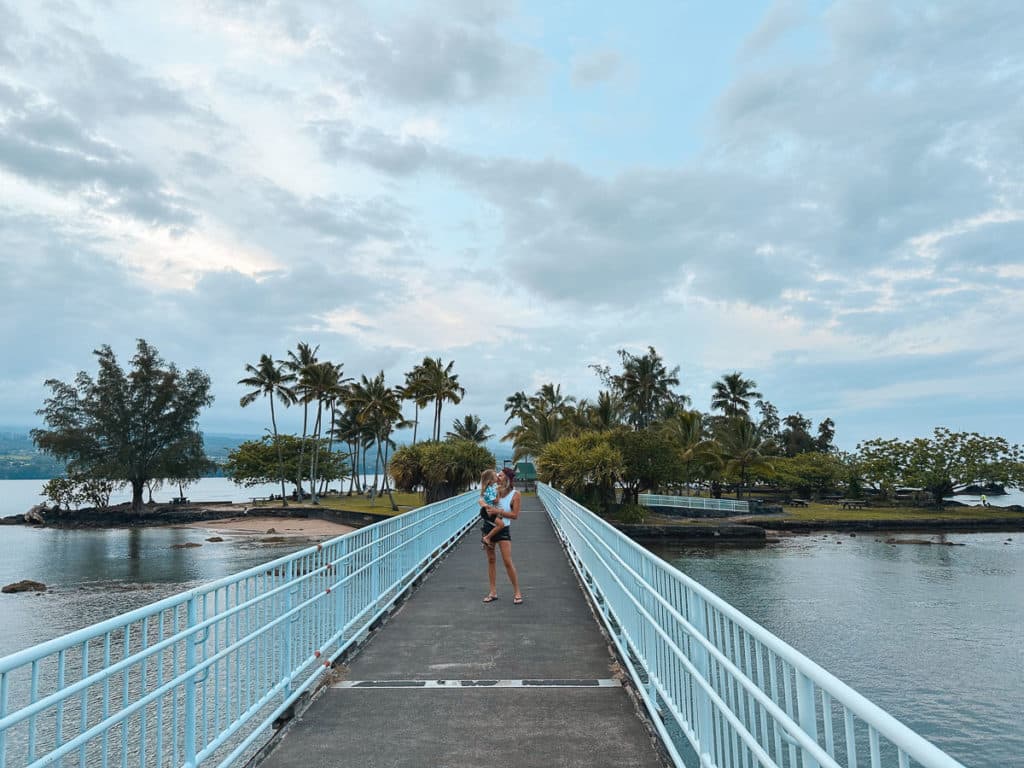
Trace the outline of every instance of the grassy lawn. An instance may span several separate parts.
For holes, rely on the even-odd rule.
[[[372,501],[361,495],[345,496],[344,494],[321,497],[319,501],[322,508],[385,515],[398,514],[423,505],[422,495],[418,493],[404,493],[394,492],[394,501],[399,508],[399,513],[394,513],[391,509],[387,495],[379,496]],[[280,502],[258,502],[254,507],[267,506],[280,507]],[[290,503],[295,506],[295,502]]]
[[[856,521],[901,520],[909,521],[918,520],[975,520],[1002,519],[1020,514],[1006,509],[973,507],[950,507],[942,509],[927,507],[869,507],[865,509],[843,509],[837,504],[826,504],[812,501],[807,508],[784,506],[787,519],[799,521]]]

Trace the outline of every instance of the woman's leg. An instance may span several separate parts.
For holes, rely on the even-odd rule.
[[[504,540],[497,543],[501,551],[503,561],[514,590],[514,599],[521,599],[522,597],[519,586],[517,571],[511,557],[511,540]],[[491,556],[493,558],[493,550]]]
[[[485,549],[488,562],[489,596],[496,596],[496,554],[493,546]]]

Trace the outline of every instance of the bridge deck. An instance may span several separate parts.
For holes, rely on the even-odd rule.
[[[513,553],[525,599],[524,605],[513,605],[511,587],[498,557],[498,601],[486,605],[480,601],[487,592],[486,563],[475,529],[467,535],[350,663],[345,680],[328,690],[293,724],[263,765],[269,768],[465,766],[476,768],[496,761],[505,766],[580,766],[651,767],[664,765],[626,690],[613,684],[613,659],[540,502],[534,497],[525,497],[521,518],[512,525]],[[501,686],[459,682],[498,680]]]

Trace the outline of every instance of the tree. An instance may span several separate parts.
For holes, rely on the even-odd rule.
[[[847,470],[841,458],[831,453],[813,452],[806,452],[790,458],[780,458],[773,460],[772,465],[776,479],[784,485],[791,487],[803,498],[818,497],[823,493],[836,487],[839,482],[847,477]]]
[[[281,362],[276,363],[270,355],[262,354],[257,367],[247,363],[245,370],[251,375],[238,381],[238,383],[247,387],[254,387],[253,391],[247,393],[240,400],[240,406],[245,408],[261,396],[269,398],[274,441],[278,449],[280,476],[279,475],[282,499],[285,497],[283,460],[278,442],[278,434],[274,404],[275,397],[287,407],[297,402],[297,397],[290,385],[296,380],[295,374],[285,373],[285,363]]]
[[[907,456],[904,444],[898,439],[875,438],[858,444],[857,462],[860,474],[867,483],[879,492],[884,499],[888,499],[903,480]]]
[[[827,418],[819,423],[818,430],[818,434],[815,443],[815,450],[824,453],[828,453],[835,450],[833,443],[835,432],[835,423],[831,418]]]
[[[1009,444],[1005,438],[983,436],[978,433],[955,432],[943,427],[936,427],[931,438],[916,438],[905,445],[906,457],[904,480],[909,485],[923,488],[931,493],[935,504],[941,506],[943,498],[960,492],[970,485],[996,483],[1016,487],[1024,486],[1024,466],[1021,446]]]
[[[294,435],[282,434],[275,440],[268,434],[257,440],[245,441],[230,451],[223,468],[226,476],[237,484],[247,487],[276,482],[280,475],[278,449],[283,459],[285,473],[298,494],[302,487],[302,481],[310,479],[310,463],[304,460],[304,449],[307,442]],[[349,471],[346,454],[324,452],[318,471],[328,480],[343,478]]]
[[[658,417],[665,406],[672,403],[684,404],[689,399],[673,393],[671,388],[679,385],[679,365],[669,370],[653,346],[643,355],[634,355],[623,349],[618,350],[623,372],[613,375],[608,366],[590,365],[607,386],[620,398],[626,412],[628,422],[636,429],[645,429]]]
[[[363,374],[360,381],[349,388],[346,398],[348,404],[355,412],[357,421],[372,430],[377,447],[376,474],[380,474],[383,459],[384,481],[383,485],[389,496],[393,511],[398,511],[387,480],[387,451],[390,444],[390,435],[396,423],[402,419],[400,398],[394,390],[386,385],[383,370],[371,380]]]
[[[467,414],[462,420],[456,419],[453,423],[453,429],[446,434],[447,439],[458,439],[469,440],[477,444],[483,444],[493,437],[487,424],[482,424],[481,420],[478,416],[471,414]]]
[[[721,410],[726,417],[749,416],[750,400],[762,398],[762,394],[756,390],[757,385],[754,380],[744,378],[741,372],[736,371],[730,374],[723,375],[721,379],[713,384],[713,394],[711,402],[711,410]]]
[[[166,364],[154,347],[139,338],[130,373],[126,373],[120,366],[111,348],[106,345],[95,351],[100,369],[95,380],[82,370],[71,385],[52,378],[45,383],[52,393],[39,411],[48,428],[32,430],[32,436],[40,450],[67,462],[69,472],[103,480],[123,481],[131,484],[133,513],[140,514],[143,507],[143,491],[147,480],[165,477],[198,477],[212,465],[205,455],[197,422],[200,410],[212,403],[209,376],[199,369],[191,369],[182,375],[174,364]]]
[[[600,511],[607,511],[609,504],[614,498],[614,486],[623,471],[623,456],[612,444],[609,433],[586,432],[579,435],[562,438],[545,446],[538,456],[538,475],[542,482],[548,483],[580,502],[593,501]]]
[[[419,410],[429,404],[429,397],[426,392],[426,382],[424,365],[420,364],[405,374],[405,385],[396,389],[403,400],[410,400],[414,403],[413,434],[413,444],[417,442],[417,437],[419,418],[418,419]]]
[[[422,382],[424,402],[434,401],[435,409],[433,432],[433,440],[439,441],[441,434],[441,416],[443,403],[447,401],[458,405],[465,393],[465,389],[458,383],[458,375],[453,373],[454,360],[445,365],[440,358],[425,358],[422,364]]]
[[[318,361],[316,356],[320,345],[314,347],[305,342],[298,342],[296,350],[287,352],[287,360],[282,362],[297,382],[297,386],[293,388],[296,398],[303,402],[303,426],[301,452],[304,453],[308,430],[308,421],[309,401],[305,396],[305,372]],[[301,474],[299,474],[297,496],[301,500],[303,496],[303,490],[301,484]]]
[[[754,403],[761,417],[758,423],[758,428],[762,437],[778,445],[782,445],[782,439],[780,431],[781,425],[778,409],[769,401],[763,399],[759,399]]]
[[[771,448],[771,443],[762,438],[756,426],[744,415],[727,418],[715,436],[725,476],[738,484],[737,498],[741,498],[745,487],[752,472],[772,466],[767,455]]]
[[[465,490],[481,476],[482,470],[495,467],[495,457],[485,448],[463,439],[444,442],[431,442],[404,446],[395,451],[389,470],[397,488],[410,491],[421,486],[424,490],[426,503],[432,503],[455,495]]]
[[[802,453],[815,450],[817,443],[814,437],[810,434],[811,420],[804,417],[799,411],[786,417],[783,421],[784,428],[782,432],[782,447],[786,456],[792,457]]]
[[[683,481],[685,470],[680,452],[670,432],[654,428],[642,430],[620,429],[612,433],[611,442],[621,455],[623,463],[620,479],[625,490],[624,503],[638,503],[638,495],[647,490],[656,491],[662,484]]]
[[[314,363],[304,369],[300,378],[300,384],[304,402],[316,405],[310,462],[311,502],[318,505],[318,466],[321,449],[320,438],[323,426],[323,416],[325,408],[333,415],[333,404],[345,394],[345,384],[348,380],[342,378],[342,365],[326,361]]]

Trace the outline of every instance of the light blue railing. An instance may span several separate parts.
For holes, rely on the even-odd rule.
[[[684,765],[680,750],[684,736],[705,768],[772,766],[791,768],[845,768],[919,765],[928,768],[963,768],[961,764],[705,588],[643,548],[575,502],[546,485],[538,485],[539,495],[596,605],[676,765]]]
[[[409,512],[0,659],[0,768],[53,765],[102,766],[231,766],[255,753],[270,727],[305,692],[329,675],[332,661],[356,641],[433,562],[452,546],[478,515],[474,492]]]
[[[670,507],[689,509],[723,511],[745,513],[749,511],[749,502],[743,501],[699,497],[647,494],[638,494],[638,503],[644,506]]]

